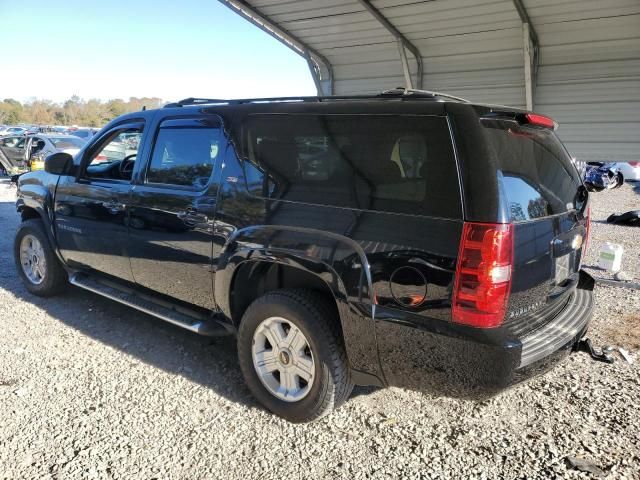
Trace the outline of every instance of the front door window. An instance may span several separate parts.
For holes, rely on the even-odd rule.
[[[142,127],[122,130],[118,130],[113,133],[90,158],[86,171],[86,176],[91,179],[100,179],[123,180],[130,181],[134,167],[142,134]]]

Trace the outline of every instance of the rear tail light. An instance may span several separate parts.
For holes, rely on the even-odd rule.
[[[552,118],[538,114],[532,113],[528,113],[524,115],[525,123],[531,124],[531,125],[543,127],[547,128],[556,129],[558,125]]]
[[[640,167],[640,162],[628,162],[628,163],[630,166],[635,168]]]
[[[96,163],[103,162],[107,161],[109,159],[103,154],[98,154],[94,159]]]
[[[490,328],[498,326],[503,322],[510,291],[513,260],[513,226],[509,224],[493,224],[465,222],[459,250],[453,297],[452,317],[454,322],[481,328]]]

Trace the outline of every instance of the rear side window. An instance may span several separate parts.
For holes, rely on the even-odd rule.
[[[575,208],[576,194],[581,181],[577,171],[564,147],[552,130],[534,127],[522,127],[513,122],[492,121],[483,123],[488,140],[489,147],[493,150],[500,173],[503,189],[508,202],[512,221],[526,221],[566,212]]]
[[[190,189],[199,190],[205,188],[209,182],[217,159],[221,152],[223,141],[221,126],[217,119],[206,119],[193,119],[167,120],[162,123],[158,131],[154,146],[151,161],[146,176],[146,182],[151,183],[173,185]]]
[[[250,192],[257,196],[307,203],[386,212],[454,218],[462,218],[457,170],[448,126],[445,117],[425,116],[366,115],[302,115],[257,115],[250,118],[244,129],[245,155],[258,170],[248,167],[250,172],[244,174]]]

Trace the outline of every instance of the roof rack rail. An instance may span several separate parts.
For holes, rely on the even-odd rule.
[[[387,96],[393,96],[397,95],[418,97],[422,96],[430,98],[441,97],[448,98],[467,103],[469,103],[469,100],[459,97],[439,92],[417,89],[408,89],[404,87],[397,87],[394,89],[387,90],[382,92],[382,95]]]
[[[463,102],[468,103],[468,100],[450,95],[425,90],[409,89],[402,87],[398,87],[375,94],[347,95],[321,96],[279,97],[248,98],[246,99],[217,99],[197,98],[191,97],[165,105],[164,108],[171,108],[198,105],[236,105],[254,103],[295,102],[318,102],[342,100],[358,100],[377,99],[393,97],[404,99],[434,98],[441,97],[448,98]]]
[[[172,103],[167,104],[162,108],[172,108],[185,106],[198,105],[223,104],[229,105],[234,104],[278,102],[310,101],[320,101],[320,97],[269,97],[259,98],[237,99],[217,99],[195,98],[191,97]]]
[[[229,102],[229,100],[219,99],[210,99],[189,97],[185,99],[180,100],[177,102],[173,102],[165,105],[163,108],[171,108],[184,106],[188,105],[207,104],[211,104],[220,103],[224,104]]]

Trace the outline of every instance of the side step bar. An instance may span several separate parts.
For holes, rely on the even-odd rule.
[[[224,336],[233,334],[232,327],[218,321],[213,317],[201,314],[195,311],[174,305],[161,299],[146,295],[107,279],[93,277],[82,273],[72,273],[69,278],[71,284],[98,294],[126,305],[180,327],[201,335],[212,336]]]

